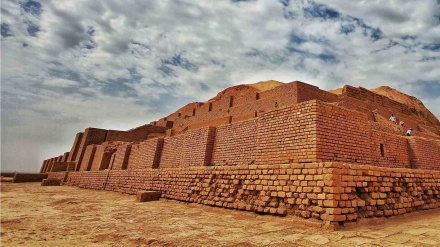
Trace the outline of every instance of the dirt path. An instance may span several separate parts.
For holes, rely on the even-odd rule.
[[[68,186],[56,187],[43,187],[36,183],[17,184],[1,183],[1,246],[185,246],[440,246],[440,210],[432,210],[377,222],[369,221],[355,228],[336,231],[325,230],[305,225],[306,221],[293,217],[279,217],[258,215],[253,213],[237,211],[167,200],[143,203],[137,203],[134,196],[102,191],[88,190]]]

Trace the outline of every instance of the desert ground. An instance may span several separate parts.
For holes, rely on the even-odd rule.
[[[103,191],[89,190],[67,186],[42,187],[37,183],[14,184],[7,182],[1,182],[1,246],[8,246],[216,246],[440,246],[440,209],[428,211],[387,219],[363,221],[354,226],[347,227],[337,231],[319,228],[309,224],[304,220],[292,216],[278,217],[212,207],[162,199],[158,201],[140,203],[135,201],[135,196]]]

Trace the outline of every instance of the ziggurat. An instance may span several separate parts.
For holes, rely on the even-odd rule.
[[[160,191],[165,198],[227,208],[279,215],[294,215],[324,224],[335,226],[365,218],[399,215],[440,206],[440,121],[416,99],[386,87],[370,90],[348,86],[332,93],[302,82],[281,83],[274,81],[235,86],[223,91],[207,102],[196,102],[188,104],[169,116],[139,127],[125,131],[88,128],[77,134],[70,152],[44,161],[39,173],[48,173],[48,179],[59,179],[68,185],[133,194],[141,190]],[[397,115],[397,122],[404,121],[404,127],[391,123],[388,119],[391,114]],[[409,127],[413,129],[412,136],[402,136]],[[399,102],[391,98],[399,96]]]

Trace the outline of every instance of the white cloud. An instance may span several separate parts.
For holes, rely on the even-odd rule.
[[[346,0],[339,0],[335,1],[318,1],[338,10],[342,13],[362,19],[370,25],[381,28],[388,38],[398,38],[404,36],[414,36],[421,40],[429,42],[439,42],[440,32],[440,22],[439,18],[440,6],[436,0],[429,0],[420,2],[408,1],[382,1],[378,0],[370,1],[361,1],[361,2]]]
[[[438,99],[419,85],[420,81],[439,83],[439,49],[434,46],[440,44],[438,8],[434,1],[422,2],[366,2],[340,1],[322,2],[322,7],[311,1],[293,1],[285,8],[281,2],[269,0],[234,3],[227,1],[84,1],[45,0],[41,2],[42,11],[40,15],[24,11],[16,1],[2,1],[2,23],[7,24],[13,36],[2,37],[2,135],[4,150],[12,150],[20,143],[29,148],[38,143],[46,148],[33,152],[35,163],[22,168],[37,170],[41,159],[67,152],[76,133],[89,126],[106,128],[127,129],[155,120],[193,100],[202,101],[208,99],[224,88],[233,85],[272,79],[286,82],[299,80],[319,86],[324,89],[331,89],[347,84],[372,88],[386,84],[419,97],[439,117]],[[31,163],[14,161],[19,155],[10,155],[1,162],[10,169],[16,163]],[[29,23],[37,25],[39,29],[34,38],[28,34]],[[334,10],[326,12],[329,7]]]

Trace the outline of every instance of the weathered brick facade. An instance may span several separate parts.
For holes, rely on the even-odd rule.
[[[235,123],[217,127],[213,153],[212,164],[217,166],[222,165],[233,165],[250,164],[255,162],[256,156],[257,130],[257,119],[253,119],[247,121]]]
[[[131,194],[135,194],[140,190],[154,190],[161,191],[164,198],[228,208],[273,214],[284,215],[288,214],[302,217],[319,219],[328,222],[339,222],[354,221],[360,218],[379,217],[404,214],[413,211],[440,207],[440,201],[438,197],[440,193],[440,171],[433,171],[345,164],[334,162],[322,163],[267,165],[253,165],[202,167],[155,169],[69,173],[66,181],[68,185],[78,186],[83,188],[114,191]]]
[[[360,218],[390,216],[439,206],[440,172],[432,170],[440,170],[440,123],[430,116],[424,116],[408,106],[362,88],[345,87],[340,96],[300,82],[294,82],[265,91],[242,85],[223,91],[208,102],[188,104],[172,114],[150,124],[126,131],[103,130],[90,128],[77,134],[70,153],[43,161],[41,172],[71,171],[64,178],[69,185],[134,194],[139,190],[159,190],[165,198],[250,211],[283,215],[288,214],[330,222],[354,221]],[[392,112],[399,120],[405,121],[405,127],[390,123],[387,119]],[[408,127],[412,127],[414,135],[409,137],[402,135]]]

